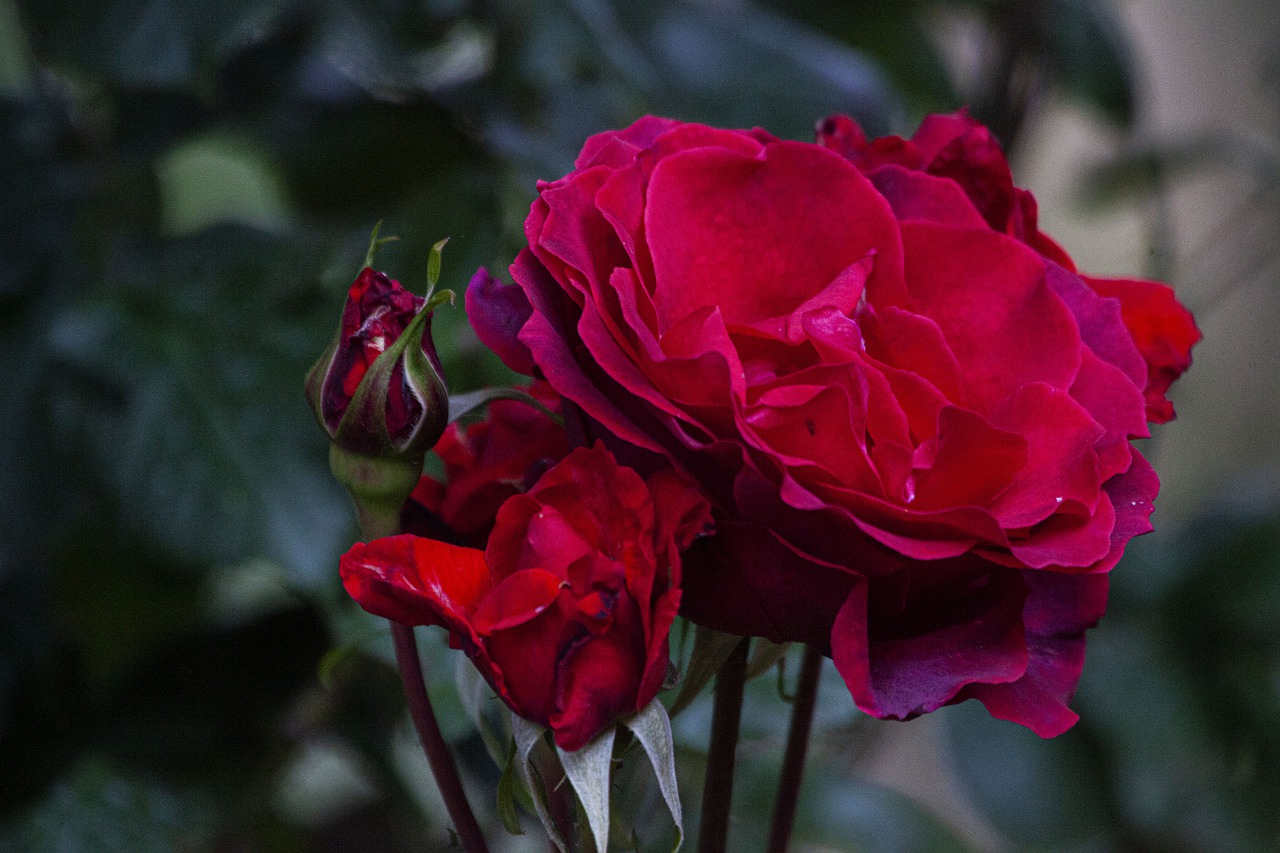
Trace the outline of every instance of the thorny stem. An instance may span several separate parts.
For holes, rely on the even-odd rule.
[[[733,781],[749,643],[745,637],[736,646],[720,669],[716,680],[707,769],[705,773],[698,847],[699,853],[725,853],[732,795]]]
[[[787,853],[801,787],[823,656],[810,646],[806,645],[793,707],[788,738],[770,830],[767,853]]]

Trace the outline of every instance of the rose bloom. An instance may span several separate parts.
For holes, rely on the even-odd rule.
[[[405,531],[483,548],[501,505],[511,496],[527,491],[541,475],[570,451],[566,429],[549,414],[520,400],[500,399],[489,403],[481,420],[465,425],[457,421],[450,425],[434,448],[445,468],[443,481],[424,474],[401,515]],[[558,395],[544,382],[536,382],[525,391],[553,412],[559,405]]]
[[[643,709],[659,691],[668,667],[668,633],[680,603],[681,550],[711,526],[710,506],[695,486],[672,470],[659,471],[646,480],[618,463],[604,447],[579,448],[545,473],[527,493],[511,497],[501,507],[484,551],[406,534],[355,545],[339,562],[345,590],[369,612],[408,625],[440,625],[463,648],[498,695],[517,714],[551,729],[558,746],[576,751],[619,718]]]
[[[653,117],[588,139],[570,175],[540,185],[525,226],[528,243],[511,268],[516,288],[481,277],[471,300],[487,310],[476,331],[511,367],[545,377],[612,448],[692,474],[716,503],[718,533],[687,554],[683,613],[695,621],[738,634],[809,643],[832,657],[859,707],[875,716],[904,719],[968,698],[1047,737],[1063,731],[1077,719],[1067,706],[1083,666],[1084,635],[1106,608],[1107,574],[1133,536],[1147,531],[1158,478],[1129,440],[1148,435],[1147,420],[1171,416],[1162,392],[1186,366],[1198,331],[1166,286],[1151,282],[1098,282],[1078,275],[1065,252],[1037,230],[1033,197],[1013,186],[1004,157],[985,129],[960,114],[930,117],[913,140],[867,140],[849,119],[832,119],[820,126],[821,145],[779,140],[762,130],[730,131]]]

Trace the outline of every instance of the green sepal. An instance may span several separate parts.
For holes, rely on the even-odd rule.
[[[399,240],[399,236],[390,236],[379,239],[379,233],[383,224],[383,220],[379,220],[375,225],[372,231],[369,245],[364,262],[363,267],[373,267],[376,261],[376,255],[381,246],[387,243]]]
[[[677,853],[683,842],[684,835],[681,803],[679,798],[675,762],[675,750],[669,715],[665,707],[655,698],[637,714],[621,722],[630,729],[641,744],[651,763],[661,793],[673,818],[677,835],[671,853]]]
[[[427,273],[428,279],[428,290],[427,294],[428,298],[431,296],[440,277],[442,261],[442,250],[449,241],[449,237],[445,237],[434,244],[429,252]]]
[[[616,730],[611,726],[579,749],[572,751],[566,751],[557,746],[556,750],[566,774],[576,793],[585,813],[597,850],[603,853],[608,849],[610,818],[610,802],[613,750]]]
[[[449,396],[448,422],[453,423],[495,400],[512,400],[524,403],[546,414],[563,426],[563,418],[526,392],[513,388],[498,387],[500,388],[483,388],[475,391]]]
[[[510,740],[509,721],[504,720],[500,730],[495,726],[491,709],[496,706],[505,716],[510,713],[506,706],[497,700],[496,695],[471,660],[466,655],[456,655],[455,684],[460,702],[467,716],[480,735],[488,753],[496,766],[501,767],[511,762],[505,744]]]
[[[565,853],[566,845],[557,828],[547,808],[545,788],[541,784],[532,765],[532,753],[548,730],[517,715],[513,715],[512,720],[513,738],[516,746],[515,755],[516,770],[529,793],[534,812],[548,836],[561,853]]]

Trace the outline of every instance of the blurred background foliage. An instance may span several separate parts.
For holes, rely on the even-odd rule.
[[[0,592],[0,851],[384,851],[446,849],[451,836],[407,724],[384,628],[345,599],[336,580],[336,557],[356,537],[351,510],[327,472],[325,442],[301,399],[300,379],[331,333],[375,220],[402,241],[383,250],[380,266],[421,292],[430,244],[449,235],[444,283],[460,291],[478,264],[502,270],[516,252],[535,180],[564,174],[586,135],[650,112],[808,139],[815,120],[837,110],[855,115],[871,133],[909,132],[923,113],[969,105],[1022,163],[1027,128],[1060,103],[1113,141],[1087,172],[1072,172],[1073,203],[1101,215],[1126,204],[1140,213],[1143,271],[1175,281],[1206,323],[1229,297],[1275,291],[1279,161],[1274,138],[1233,129],[1141,135],[1143,70],[1119,5],[1099,0],[321,0],[0,0]],[[1092,639],[1075,730],[1049,743],[964,705],[904,727],[861,718],[829,666],[795,847],[847,851],[1240,851],[1280,849],[1280,500],[1274,483],[1274,422],[1253,417],[1230,481],[1200,475],[1176,522],[1136,544],[1115,575],[1112,611]],[[735,849],[756,849],[783,741],[786,679],[758,678],[745,719]],[[439,636],[427,633],[432,690],[488,820],[499,775],[467,717]],[[437,341],[455,391],[510,378],[476,345],[460,308],[437,316]],[[1183,245],[1170,198],[1205,174],[1232,174],[1232,200],[1200,247]],[[694,811],[709,708],[703,700],[678,719],[684,795]],[[663,849],[670,833],[651,790],[628,818],[643,849]],[[1277,69],[1245,64],[1244,86],[1264,86],[1275,118]],[[492,824],[496,849],[543,849]],[[1185,442],[1164,468],[1200,473]]]

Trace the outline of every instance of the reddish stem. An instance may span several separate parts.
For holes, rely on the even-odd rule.
[[[454,761],[436,720],[424,682],[413,629],[395,622],[391,622],[396,658],[411,715],[432,772],[464,850],[468,853],[488,853],[488,847],[467,799]]]
[[[711,732],[702,801],[702,811],[698,847],[699,853],[725,853],[732,796],[733,781],[749,643],[744,637],[737,645],[723,664],[716,678]]]
[[[804,770],[822,662],[821,654],[806,644],[792,712],[789,732],[770,831],[767,853],[786,853],[793,827]]]

